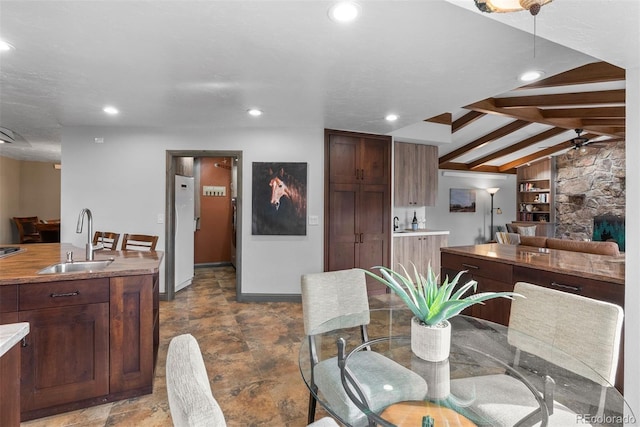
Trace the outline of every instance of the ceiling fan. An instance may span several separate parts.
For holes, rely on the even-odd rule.
[[[588,145],[592,147],[601,147],[605,146],[605,143],[621,141],[623,139],[619,138],[602,140],[594,141],[590,142],[590,138],[582,135],[584,129],[575,129],[577,136],[569,141],[573,144],[572,150],[580,150],[580,152],[585,152],[585,147]]]

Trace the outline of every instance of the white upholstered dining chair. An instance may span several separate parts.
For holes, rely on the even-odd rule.
[[[517,282],[513,290],[525,297],[512,300],[507,336],[509,343],[516,348],[515,367],[522,351],[546,360],[561,368],[572,372],[600,386],[601,391],[598,415],[603,413],[607,387],[614,385],[619,355],[623,317],[623,309],[614,304],[524,282]],[[531,393],[521,381],[509,375],[496,374],[451,380],[451,393],[457,397],[471,401],[474,408],[488,419],[495,420],[495,425],[513,426],[520,425],[534,425],[539,419],[540,413],[535,413],[538,404]],[[545,383],[545,394],[543,398],[549,410],[549,426],[576,425],[576,413],[553,400],[553,380],[548,377]],[[523,396],[528,396],[530,401],[523,400]]]
[[[315,335],[331,331],[336,326],[325,323],[332,319],[349,315],[348,321],[343,319],[340,323],[340,328],[361,328],[362,340],[368,340],[367,326],[369,322],[369,305],[364,271],[357,269],[344,270],[302,275],[301,282],[302,303],[305,334],[309,336],[309,341],[312,371],[312,387],[320,391],[328,403],[332,412],[344,422],[354,427],[368,425],[368,418],[348,397],[342,384],[337,357],[319,360],[317,355]],[[361,384],[361,389],[365,391],[366,403],[371,411],[378,411],[395,402],[387,402],[389,392],[382,392],[383,387],[392,388],[397,391],[395,395],[396,401],[413,400],[424,400],[427,390],[427,384],[423,378],[381,354],[371,351],[359,351],[351,360],[349,366],[351,371],[359,378],[366,378],[366,383]],[[315,416],[316,400],[310,392],[308,419],[309,423],[313,422]]]

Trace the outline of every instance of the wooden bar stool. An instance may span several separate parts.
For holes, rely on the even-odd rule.
[[[102,243],[104,249],[113,251],[117,250],[117,246],[119,241],[120,235],[119,233],[110,232],[106,232],[96,231],[93,237],[93,245],[97,244]]]
[[[137,234],[124,234],[121,250],[144,250],[155,251],[156,246],[158,238],[158,236],[147,235]]]

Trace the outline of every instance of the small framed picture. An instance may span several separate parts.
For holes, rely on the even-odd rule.
[[[476,190],[472,189],[458,189],[450,188],[450,212],[476,212]]]

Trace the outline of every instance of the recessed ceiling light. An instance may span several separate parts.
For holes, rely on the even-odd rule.
[[[350,22],[356,19],[360,12],[360,8],[358,4],[354,2],[350,1],[341,1],[331,6],[329,10],[329,15],[330,19],[336,22],[344,22],[342,23]]]
[[[247,110],[247,113],[252,116],[257,117],[262,115],[263,113],[261,110],[253,108],[254,109],[251,109]]]
[[[0,51],[8,51],[13,49],[14,47],[10,44],[7,42],[3,40],[0,40]]]
[[[112,106],[106,106],[103,108],[103,112],[110,115],[117,115],[119,112],[120,111],[116,108]]]
[[[395,114],[388,114],[385,118],[385,120],[392,122],[397,120],[399,117]]]
[[[532,71],[527,71],[523,73],[519,76],[519,80],[523,82],[530,82],[538,79],[544,75],[544,72],[537,70],[530,70]]]

